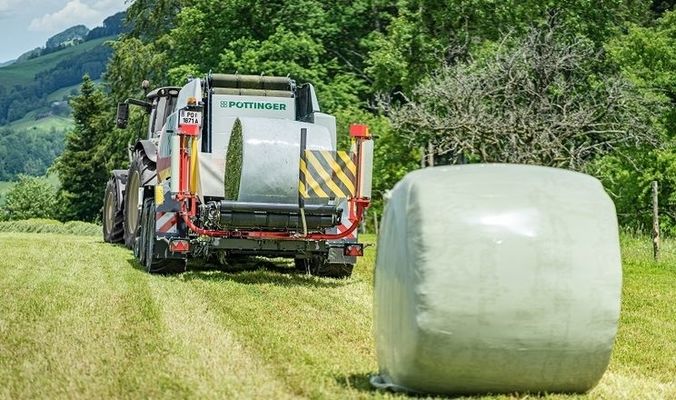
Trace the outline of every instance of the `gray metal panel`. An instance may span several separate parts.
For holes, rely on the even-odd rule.
[[[211,153],[199,153],[199,177],[200,181],[199,190],[199,196],[204,200],[204,196],[217,197],[224,197],[224,187],[223,183],[225,160],[224,156],[221,155],[217,156]]]
[[[176,103],[175,110],[181,109],[187,105],[187,100],[191,97],[195,97],[199,101],[203,100],[202,99],[201,79],[194,78],[180,90]]]
[[[282,97],[250,96],[218,94],[212,94],[212,118],[215,123],[229,116],[240,117],[271,118],[277,118],[295,120],[295,102],[294,98]]]
[[[234,116],[227,116],[214,115],[212,121],[212,131],[211,135],[212,145],[212,153],[200,153],[199,158],[200,171],[199,172],[200,182],[199,193],[202,198],[205,196],[216,197],[224,197],[224,188],[223,183],[225,168],[225,157],[233,125],[236,119]]]
[[[317,125],[323,126],[327,128],[331,134],[332,144],[335,149],[336,147],[337,138],[336,135],[336,120],[335,116],[319,112],[312,113],[312,121],[307,122],[312,122]]]
[[[367,140],[362,144],[361,153],[361,161],[362,163],[360,171],[360,192],[357,196],[371,198],[372,186],[373,157],[374,155],[374,140]]]
[[[262,254],[269,254],[273,256],[285,256],[293,257],[302,252],[311,253],[327,252],[328,248],[326,242],[321,241],[299,240],[258,240],[234,238],[212,238],[209,244],[211,249],[237,250],[246,251],[250,251]],[[286,252],[289,254],[280,254],[280,252]]]

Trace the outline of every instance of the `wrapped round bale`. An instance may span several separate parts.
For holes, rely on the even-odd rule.
[[[238,118],[234,123],[227,150],[224,178],[224,191],[226,199],[247,202],[297,204],[298,196],[301,128],[308,129],[306,149],[311,150],[333,150],[331,136],[328,130],[322,126],[289,120],[265,118]]]
[[[607,367],[618,324],[622,276],[617,221],[614,206],[597,180],[584,174],[537,166],[483,164],[422,169],[408,174],[392,191],[383,217],[375,273],[375,332],[380,375],[372,378],[374,386],[407,391],[448,394],[531,392],[586,392],[598,382]]]

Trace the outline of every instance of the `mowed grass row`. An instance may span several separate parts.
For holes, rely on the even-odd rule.
[[[398,397],[392,394],[372,391],[368,385],[368,375],[377,371],[372,330],[372,282],[375,251],[371,246],[349,280],[322,279],[264,268],[268,263],[254,264],[254,269],[237,272],[195,270],[173,277],[153,276],[140,271],[129,250],[102,243],[99,238],[50,234],[0,233],[0,332],[0,398],[317,398],[326,399]],[[649,241],[627,237],[623,238],[625,274],[622,320],[611,366],[598,387],[585,396],[552,395],[545,398],[652,399],[676,398],[676,334],[674,300],[676,296],[676,249],[673,242],[665,242],[663,262],[655,265],[650,259]],[[516,396],[485,396],[481,398],[508,399]]]

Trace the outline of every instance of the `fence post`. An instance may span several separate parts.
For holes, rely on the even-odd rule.
[[[652,233],[653,251],[654,259],[656,262],[659,258],[660,244],[659,212],[658,197],[658,181],[652,181],[652,203],[653,207],[652,211],[653,215],[653,226]]]
[[[374,230],[377,237],[379,233],[378,217],[377,212],[374,211],[373,213],[374,223]]]
[[[432,143],[433,142],[428,142],[428,166],[432,167],[435,165],[434,154],[434,147]]]

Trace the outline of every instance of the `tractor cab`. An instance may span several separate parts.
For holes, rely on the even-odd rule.
[[[116,125],[118,128],[123,129],[127,127],[129,116],[129,105],[141,107],[146,113],[150,114],[150,120],[148,126],[147,139],[157,139],[168,117],[174,110],[180,91],[180,87],[160,87],[146,94],[146,101],[129,98],[125,102],[119,103],[117,108]]]
[[[159,135],[168,117],[174,110],[179,93],[180,88],[176,87],[163,87],[154,90],[147,94],[147,101],[150,105],[150,122],[148,126],[148,138],[150,139],[159,137]]]

